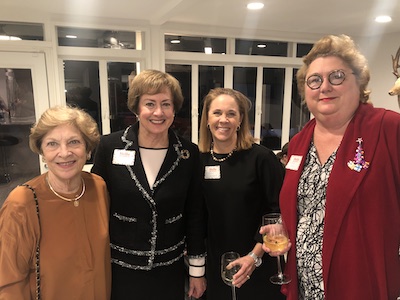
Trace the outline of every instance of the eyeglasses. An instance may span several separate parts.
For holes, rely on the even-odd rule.
[[[337,85],[341,85],[344,81],[346,77],[346,75],[343,70],[335,70],[331,72],[330,72],[327,78],[330,83],[331,84],[337,86]],[[322,76],[318,74],[313,74],[307,78],[306,83],[310,89],[315,90],[321,87],[322,84],[324,80]],[[352,73],[350,74],[355,74],[353,73]]]

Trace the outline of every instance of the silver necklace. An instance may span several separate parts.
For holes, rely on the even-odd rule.
[[[49,181],[48,176],[46,176],[46,181],[50,189],[56,196],[65,201],[69,202],[73,202],[74,206],[77,207],[79,206],[79,199],[84,195],[86,187],[83,178],[81,178],[82,182],[82,190],[81,194],[74,198],[67,198],[57,193],[52,186]]]
[[[213,143],[212,143],[210,148],[210,152],[213,160],[218,162],[222,162],[226,160],[231,157],[236,149],[236,146],[231,152],[230,151],[226,157],[220,158],[215,157],[213,149]]]

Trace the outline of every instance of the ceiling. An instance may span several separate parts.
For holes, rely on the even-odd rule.
[[[117,20],[121,24],[128,24],[140,22],[144,24],[161,25],[177,24],[184,29],[186,25],[194,26],[203,25],[210,29],[218,27],[238,29],[248,32],[257,31],[284,33],[289,33],[293,35],[315,34],[319,35],[344,33],[349,35],[361,37],[373,36],[391,33],[400,33],[400,0],[338,0],[334,1],[314,0],[261,0],[265,5],[261,11],[250,11],[246,9],[247,0],[96,0],[1,0],[0,9],[0,18],[4,20],[17,17],[27,19],[42,17],[52,20],[62,19],[83,22],[105,19],[110,20]],[[393,22],[385,24],[378,24],[373,21],[376,15],[386,14],[391,15]]]

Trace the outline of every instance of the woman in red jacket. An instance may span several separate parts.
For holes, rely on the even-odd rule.
[[[325,299],[329,300],[344,299],[396,299],[400,293],[400,140],[400,115],[394,112],[373,107],[369,100],[368,82],[370,77],[366,60],[348,36],[327,36],[318,41],[303,60],[304,64],[297,74],[298,86],[301,95],[314,117],[290,142],[285,180],[280,195],[281,213],[287,225],[292,245],[289,251],[286,272],[292,277],[292,282],[282,288],[288,299]],[[264,246],[265,252],[271,250]]]

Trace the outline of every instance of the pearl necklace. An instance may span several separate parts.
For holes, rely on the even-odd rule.
[[[52,186],[49,181],[48,176],[46,176],[46,181],[51,191],[59,198],[68,202],[73,202],[74,206],[77,207],[79,206],[79,199],[84,195],[86,187],[83,178],[81,178],[82,182],[82,190],[81,194],[74,198],[67,198],[57,193]]]
[[[215,157],[213,149],[213,142],[211,145],[210,152],[213,160],[218,162],[222,162],[226,160],[232,156],[234,151],[236,150],[236,146],[231,152],[229,152],[227,156],[219,159],[220,158]]]

